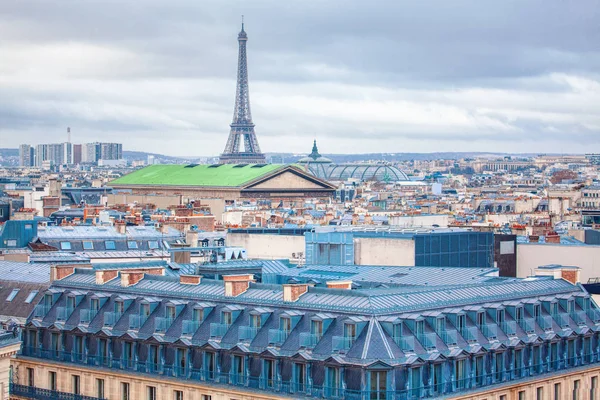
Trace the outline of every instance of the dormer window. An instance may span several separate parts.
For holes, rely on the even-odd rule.
[[[344,337],[348,339],[350,343],[353,343],[356,339],[356,325],[354,324],[345,324],[344,327]]]
[[[53,304],[53,296],[50,294],[45,294],[44,298],[44,302],[45,306],[52,306]]]
[[[403,331],[402,324],[401,322],[393,325],[393,337],[396,338],[401,338],[403,335]]]
[[[218,246],[222,246],[220,247],[224,246],[224,241],[223,239],[219,239],[216,241],[216,245]]]
[[[589,298],[583,298],[582,301],[582,307],[584,311],[587,311],[589,308],[590,303],[589,302]]]
[[[558,313],[558,307],[557,303],[551,303],[550,306],[550,312],[552,316],[556,316]]]
[[[90,309],[93,310],[98,311],[99,309],[99,299],[91,299],[90,305]]]
[[[485,313],[483,312],[478,312],[477,315],[477,324],[479,328],[485,324]]]
[[[281,317],[280,320],[280,329],[288,333],[291,331],[291,319],[288,317]]]
[[[504,314],[504,310],[497,310],[496,314],[497,320],[497,324],[502,324],[504,323],[504,319],[505,315]]]
[[[539,304],[535,304],[533,308],[533,313],[535,318],[537,318],[541,316],[541,306]]]
[[[415,322],[415,335],[419,336],[423,335],[424,331],[424,324],[422,320],[420,320]]]
[[[574,310],[574,302],[573,300],[569,300],[568,302],[567,300],[567,313],[571,314]]]
[[[124,312],[124,303],[121,301],[116,301],[114,305],[114,309],[115,313],[119,314],[123,314]]]
[[[135,241],[127,241],[128,250],[129,249],[137,249],[138,247],[138,243]]]
[[[436,324],[436,332],[443,332],[445,329],[445,318],[443,317],[438,317],[435,322]],[[456,328],[461,329],[463,328],[458,328],[458,327]]]
[[[68,296],[67,299],[67,308],[72,309],[74,309],[76,301],[75,296]]]
[[[458,331],[462,331],[464,328],[466,324],[465,321],[466,316],[462,314],[457,316],[457,322],[456,327]]]
[[[231,325],[232,323],[232,316],[231,312],[227,311],[223,311],[222,314],[222,323],[226,325]]]
[[[176,315],[176,310],[174,306],[167,306],[166,309],[166,317],[169,319],[174,320]]]
[[[311,323],[311,333],[315,335],[317,336],[315,337],[321,338],[323,333],[323,321],[319,320],[312,320]]]
[[[516,307],[515,314],[516,316],[516,320],[519,321],[523,320],[523,308],[521,307]]]
[[[250,315],[250,327],[255,328],[260,328],[261,324],[261,320],[260,315],[259,315],[254,314]]]
[[[200,308],[195,308],[193,311],[193,320],[196,321],[203,321],[204,317],[204,309]]]
[[[140,314],[143,316],[148,317],[150,314],[150,305],[145,303],[140,305]]]

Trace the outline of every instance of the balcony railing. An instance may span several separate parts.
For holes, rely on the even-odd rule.
[[[11,397],[45,400],[104,400],[103,398],[93,397],[57,391],[30,386],[11,383],[10,386],[10,393]]]
[[[47,314],[51,308],[53,306],[41,304],[37,304],[34,308],[33,314],[34,318],[44,318]]]
[[[558,325],[562,328],[568,328],[570,325],[570,319],[568,315],[564,313],[559,313],[556,317],[555,319]]]
[[[98,312],[98,310],[94,309],[82,309],[80,312],[80,322],[82,323],[86,323],[88,324],[94,319]]]
[[[527,334],[531,334],[535,332],[535,319],[531,318],[526,318],[517,321],[519,325]]]
[[[213,337],[222,338],[226,334],[229,329],[231,325],[229,324],[215,323],[211,323],[210,326],[210,336]]]
[[[182,329],[182,333],[185,335],[194,335],[195,333],[198,329],[201,323],[201,321],[195,320],[183,320]]]
[[[107,326],[114,327],[114,326],[122,316],[124,314],[117,312],[105,312],[104,315],[104,326]]]
[[[247,326],[240,326],[239,329],[239,339],[242,340],[253,340],[257,334],[259,328],[255,327]]]
[[[337,336],[333,336],[332,341],[332,350],[334,351],[338,351],[349,350],[352,346],[356,340],[357,339],[353,337]]]
[[[502,329],[507,336],[516,336],[517,329],[517,325],[516,321],[504,321],[502,324]]]
[[[478,339],[478,328],[474,326],[470,327],[467,327],[463,328],[461,332],[461,336],[468,342],[476,342]]]
[[[394,340],[399,347],[400,347],[403,352],[415,352],[415,347],[416,341],[414,336],[402,336],[398,337],[394,337]]]
[[[20,342],[20,338],[16,335],[11,332],[7,332],[0,334],[0,347],[5,346],[7,346],[11,344]]]
[[[552,318],[551,316],[538,316],[537,321],[538,325],[544,330],[546,331],[550,331],[553,329]]]
[[[162,317],[158,317],[156,318],[155,319],[155,332],[166,332],[170,327],[173,324],[174,320],[173,318]]]
[[[590,308],[587,312],[588,317],[596,324],[600,324],[600,311],[599,311],[596,309]]]
[[[129,316],[129,329],[134,330],[138,330],[143,326],[146,321],[148,317],[149,316],[137,314],[133,314]]]
[[[458,335],[456,330],[442,330],[439,335],[447,346],[456,346],[458,342]]]
[[[484,324],[481,326],[481,330],[485,337],[489,340],[496,340],[498,337],[498,326],[495,324]]]
[[[572,313],[572,317],[575,322],[579,325],[585,325],[587,321],[586,315],[585,311],[575,311]]]
[[[73,308],[67,307],[57,307],[57,320],[60,321],[65,321],[70,317],[74,310]]]
[[[427,350],[432,350],[436,348],[437,348],[437,334],[435,333],[424,333],[420,335],[419,334],[418,339],[422,346]]]
[[[314,348],[318,343],[321,338],[321,335],[314,334],[306,332],[302,332],[300,335],[300,345],[301,347],[310,348]]]
[[[282,344],[286,341],[289,334],[289,332],[285,330],[275,329],[270,329],[268,335],[268,340],[269,344],[281,345]]]

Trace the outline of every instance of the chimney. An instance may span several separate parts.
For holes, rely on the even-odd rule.
[[[327,288],[334,289],[339,289],[350,290],[352,287],[352,281],[350,280],[340,280],[336,281],[328,281],[326,282]]]
[[[288,302],[293,302],[297,301],[300,297],[302,295],[308,291],[308,284],[283,284],[283,301]]]
[[[51,267],[51,274],[50,281],[52,282],[56,280],[60,280],[74,273],[75,265],[54,265],[52,266]]]
[[[242,275],[232,275],[222,276],[225,284],[225,296],[230,297],[236,297],[241,294],[245,292],[249,287],[250,282],[255,282],[253,274],[246,274]]]
[[[121,286],[123,287],[127,287],[132,286],[136,284],[144,278],[145,273],[143,272],[121,272]]]
[[[550,264],[552,265],[541,266],[535,269],[535,276],[551,276],[555,279],[563,279],[573,284],[580,283],[580,268],[575,266],[566,266],[554,264]]]
[[[202,276],[200,275],[180,275],[180,284],[189,285],[199,285],[201,282]]]
[[[198,247],[198,241],[199,235],[198,231],[194,230],[190,230],[186,231],[186,243],[190,245],[190,247]]]
[[[117,232],[118,233],[124,235],[126,234],[126,223],[123,221],[115,221],[114,226]]]
[[[118,274],[118,270],[97,270],[96,273],[96,284],[101,285],[116,278]]]

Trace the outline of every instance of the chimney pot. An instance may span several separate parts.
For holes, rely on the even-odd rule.
[[[283,301],[288,302],[294,302],[298,300],[302,295],[308,291],[308,284],[283,284]]]
[[[334,289],[339,289],[350,290],[352,287],[352,281],[350,280],[339,280],[335,281],[328,281],[326,282],[327,288]]]
[[[223,276],[225,287],[225,296],[230,297],[236,297],[241,294],[247,291],[249,287],[250,282],[255,282],[253,274],[245,274],[243,275],[231,275]]]

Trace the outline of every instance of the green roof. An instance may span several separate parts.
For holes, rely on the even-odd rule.
[[[191,165],[152,165],[128,174],[110,182],[110,185],[138,185],[191,186],[228,187],[238,187],[244,184],[266,175],[276,170],[281,169],[285,165],[269,164],[256,164],[238,165],[234,164],[198,165],[193,164]]]

